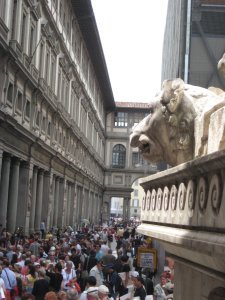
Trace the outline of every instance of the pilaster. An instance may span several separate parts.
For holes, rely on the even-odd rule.
[[[10,167],[11,161],[11,157],[7,155],[3,158],[2,169],[2,174],[5,174],[2,177],[0,189],[0,222],[4,228],[5,226],[6,228],[6,221],[7,211],[8,199],[9,183]]]
[[[36,206],[37,188],[37,178],[38,168],[36,167],[33,168],[32,185],[31,201],[30,216],[29,224],[30,230],[28,231],[33,232],[34,232],[34,224],[35,212]]]
[[[55,196],[54,207],[53,222],[53,226],[56,227],[57,227],[58,211],[59,195],[59,182],[60,178],[58,176],[55,181]]]
[[[34,228],[35,226],[35,231],[39,231],[40,229],[41,218],[42,208],[43,190],[44,172],[41,168],[38,172],[37,183],[37,193],[36,204],[35,217]]]
[[[12,161],[11,178],[10,183],[9,196],[7,212],[7,228],[9,231],[10,232],[14,232],[16,227],[16,217],[17,211],[18,197],[19,177],[19,173],[20,163],[19,159],[15,159]]]

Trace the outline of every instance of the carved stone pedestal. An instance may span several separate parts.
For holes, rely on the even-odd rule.
[[[210,295],[216,294],[219,288],[225,291],[225,182],[225,150],[222,150],[156,174],[142,179],[141,184],[145,191],[145,196],[142,203],[142,224],[138,227],[138,232],[152,237],[160,241],[168,255],[172,257],[175,261],[175,282],[174,299],[190,300],[213,299]]]

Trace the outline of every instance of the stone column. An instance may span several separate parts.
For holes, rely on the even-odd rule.
[[[43,186],[43,195],[42,206],[41,221],[44,221],[47,227],[48,208],[49,204],[49,199],[50,181],[50,174],[47,172],[44,173]]]
[[[9,231],[10,232],[14,232],[16,227],[16,221],[17,209],[18,197],[19,177],[19,173],[20,163],[19,159],[15,159],[12,164],[11,177],[9,193],[9,197],[7,213],[7,228]]]
[[[63,213],[64,195],[64,180],[62,177],[59,182],[59,191],[58,208],[57,225],[58,228],[61,228],[62,227]]]
[[[41,216],[42,210],[42,206],[43,190],[43,186],[44,172],[43,170],[39,170],[37,180],[37,193],[36,204],[35,217],[35,221],[34,225],[35,227],[35,231],[40,231]]]
[[[1,184],[0,189],[0,225],[1,223],[3,227],[6,227],[6,222],[7,210],[8,200],[9,182],[10,168],[11,160],[10,156],[7,156],[3,158],[2,169],[2,174],[5,176],[2,176]]]
[[[24,233],[27,234],[27,230],[26,225],[28,226],[29,224],[27,220],[27,218],[28,212],[27,214],[30,198],[31,200],[31,192],[30,183],[31,177],[29,177],[30,173],[30,167],[33,168],[29,163],[23,161],[23,163],[21,160],[20,166],[19,183],[18,200],[17,209],[16,226],[20,226],[24,228]]]
[[[74,185],[74,209],[72,219],[73,217],[73,223],[77,230],[78,220],[78,203],[79,205],[78,200],[78,187],[76,183]]]
[[[129,201],[130,199],[126,197],[124,197],[123,202],[123,219],[125,220],[129,220],[130,216],[130,201]]]
[[[96,195],[97,194],[93,193],[93,213],[92,220],[93,224],[96,224],[96,207],[97,209],[96,204],[97,206],[96,199]]]
[[[0,149],[0,184],[1,182],[1,177],[2,165],[3,155],[3,151],[4,150]]]
[[[55,194],[54,209],[53,222],[53,226],[56,227],[57,227],[58,211],[59,194],[59,177],[57,177],[55,181]]]
[[[47,225],[47,229],[52,228],[53,224],[54,207],[55,203],[55,184],[56,180],[55,179],[55,174],[54,176],[52,172],[50,174],[50,184],[49,199],[48,210]]]
[[[70,183],[68,183],[66,189],[66,199],[67,197],[65,204],[65,216],[64,221],[65,225],[70,225],[69,222],[70,205],[71,197],[71,187]]]
[[[127,218],[129,222],[130,219],[130,198],[127,198]]]
[[[30,232],[34,232],[34,224],[35,214],[36,204],[37,188],[37,175],[38,171],[37,167],[34,167],[33,169],[32,186],[31,204],[30,216],[30,220],[29,224],[30,228]]]
[[[93,204],[90,189],[87,193],[87,197],[86,208],[86,218],[91,222],[92,222],[93,214]]]

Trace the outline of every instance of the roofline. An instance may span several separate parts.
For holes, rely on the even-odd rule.
[[[77,20],[79,26],[84,40],[94,68],[102,92],[104,104],[107,111],[115,110],[115,103],[111,85],[107,67],[103,50],[97,25],[95,18],[94,13],[91,2],[91,0],[73,0],[71,1]]]

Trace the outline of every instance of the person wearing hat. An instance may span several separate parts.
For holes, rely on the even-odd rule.
[[[80,296],[80,300],[86,300],[87,298],[87,292],[90,287],[93,287],[97,289],[96,286],[96,278],[93,276],[88,276],[85,280],[85,291],[82,292]]]
[[[115,269],[115,266],[113,265],[107,265],[106,268],[108,274],[106,283],[107,282],[109,290],[110,293],[114,300],[118,295],[122,296],[124,294],[126,294],[127,290],[124,286],[121,278]]]
[[[100,300],[113,300],[113,298],[111,297],[109,297],[109,290],[107,286],[105,285],[100,285],[98,289],[98,296]]]
[[[94,300],[98,299],[98,288],[96,287],[89,287],[87,290],[87,299],[90,300]]]

